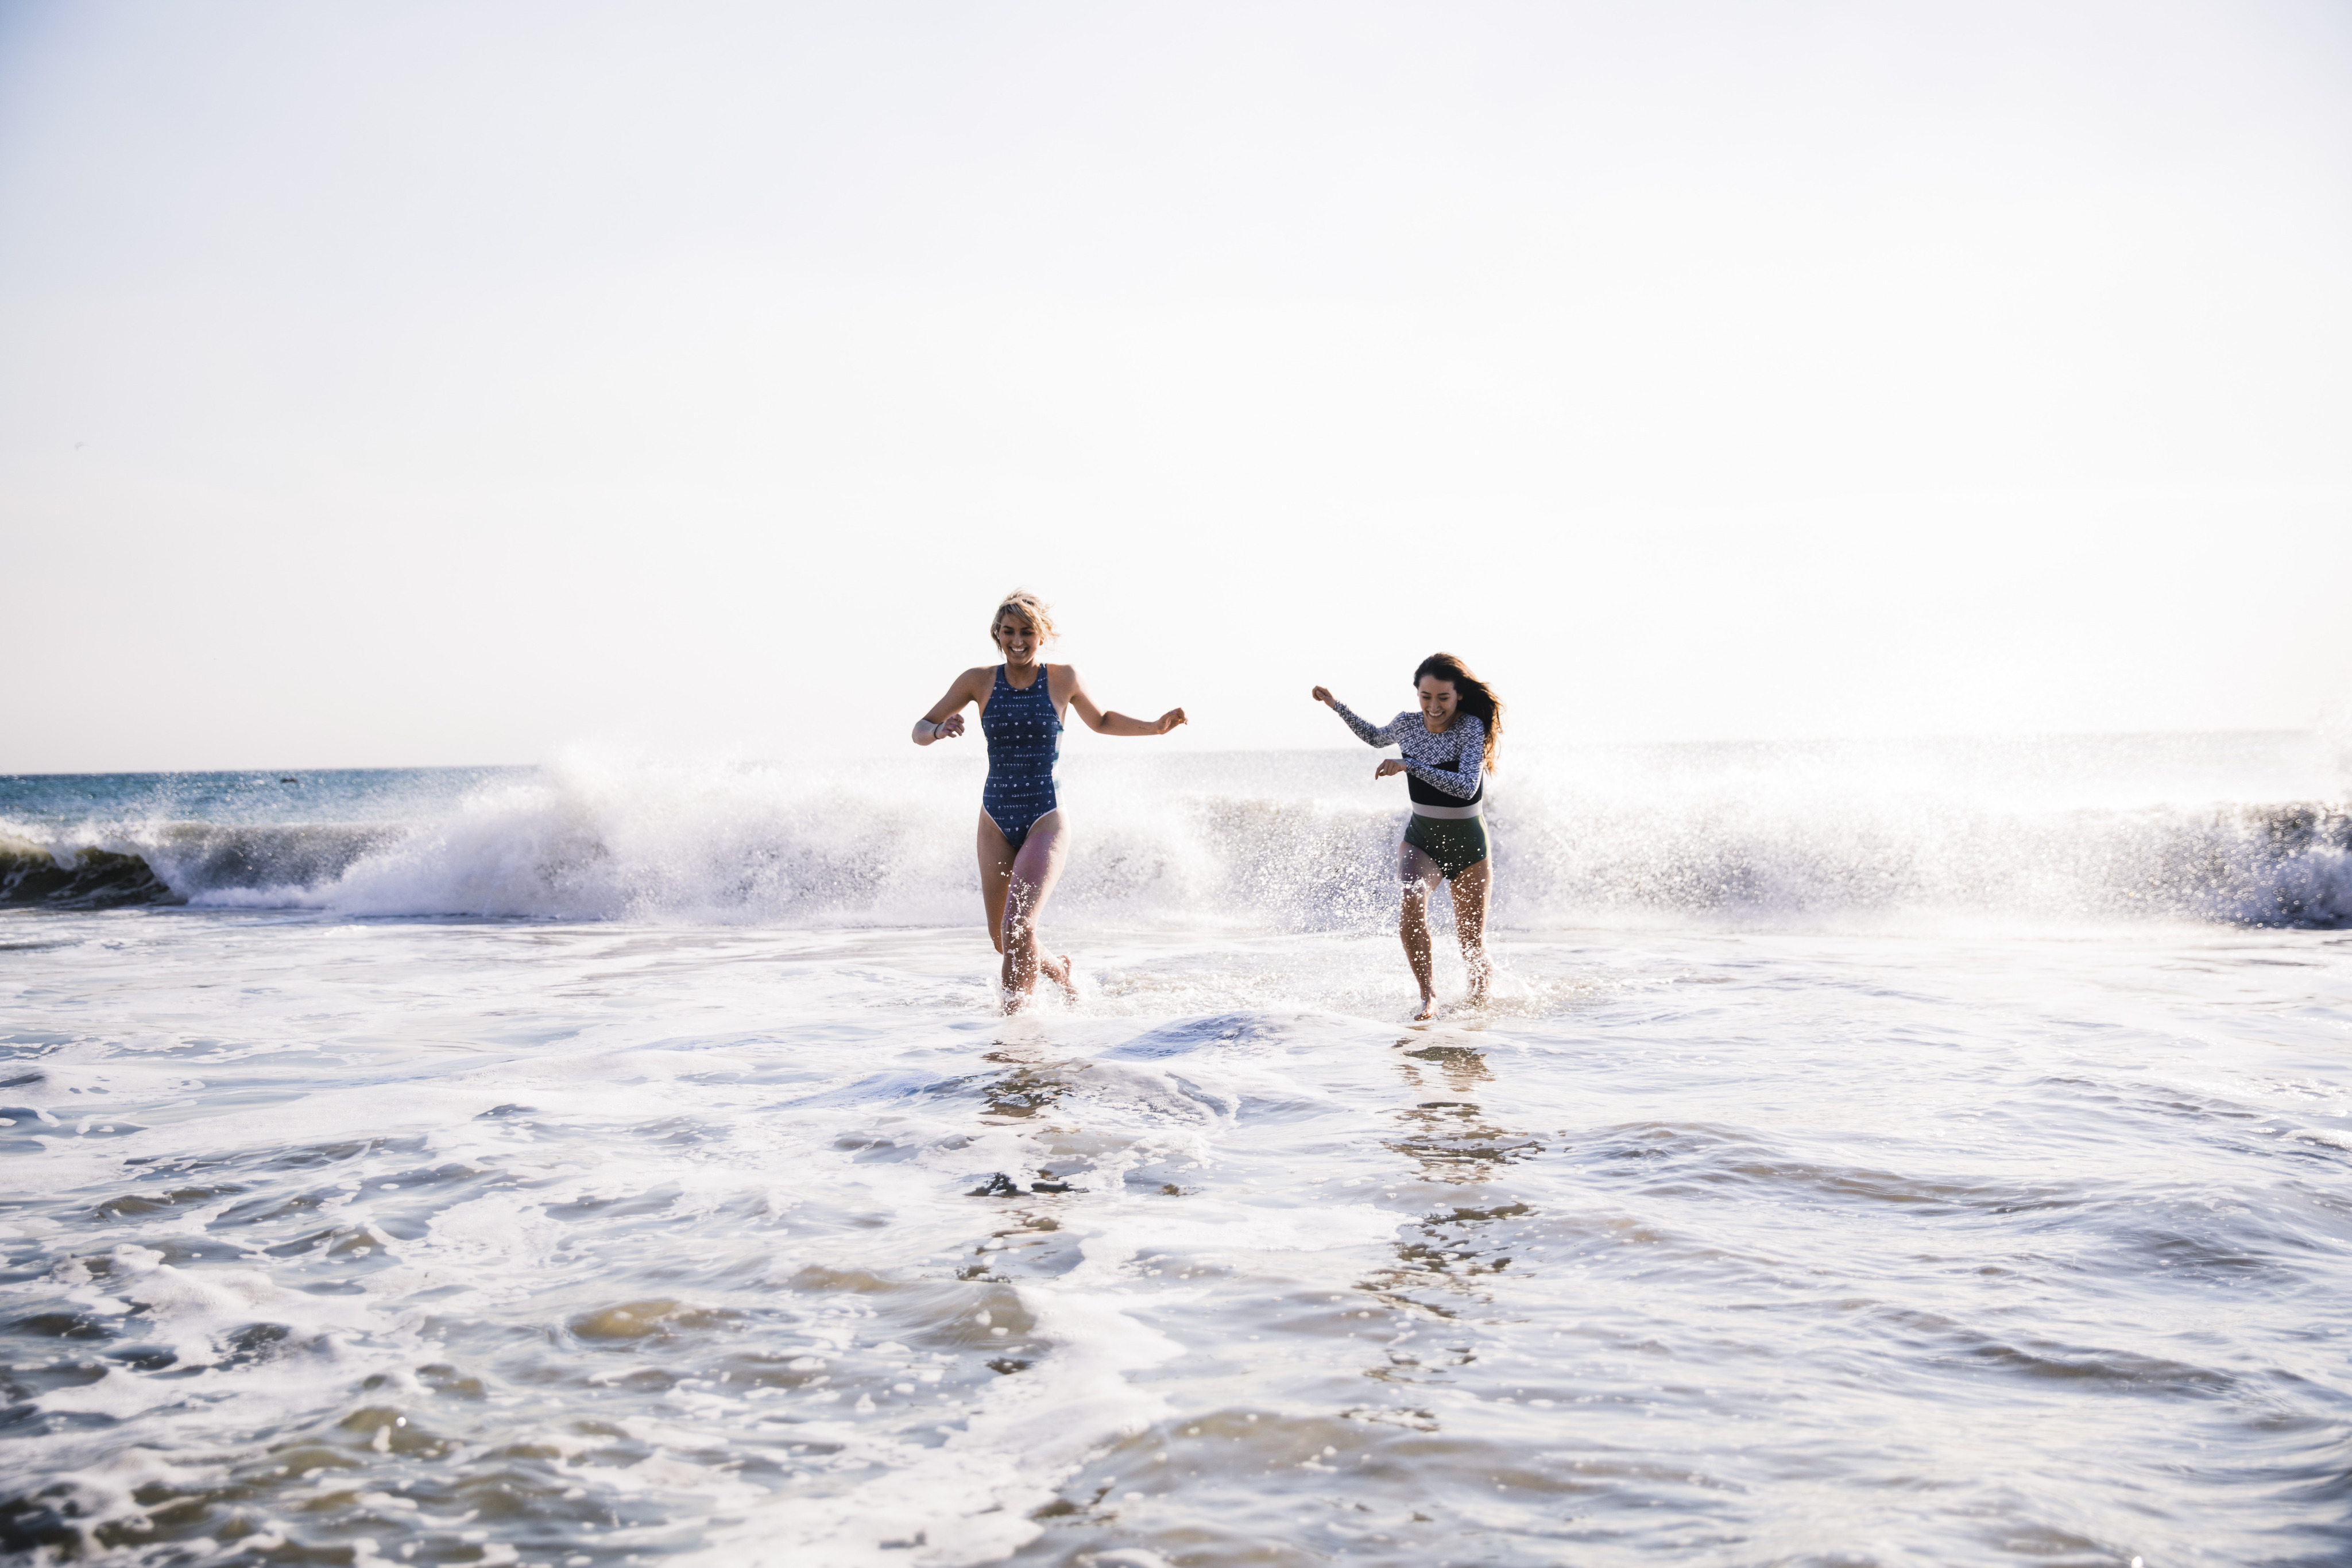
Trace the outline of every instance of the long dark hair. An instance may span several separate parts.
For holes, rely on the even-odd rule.
[[[1432,675],[1454,685],[1460,710],[1479,716],[1485,727],[1483,767],[1490,769],[1494,767],[1496,745],[1503,727],[1504,702],[1487,684],[1478,679],[1456,655],[1439,651],[1422,661],[1412,675],[1416,689],[1421,679]]]

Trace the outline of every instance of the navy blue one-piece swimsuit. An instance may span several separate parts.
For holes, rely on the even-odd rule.
[[[1050,695],[1047,666],[1040,663],[1035,678],[1025,689],[1009,685],[1002,664],[997,667],[990,699],[980,718],[987,743],[990,769],[983,790],[982,808],[1017,852],[1038,819],[1057,808],[1054,774],[1062,728]]]

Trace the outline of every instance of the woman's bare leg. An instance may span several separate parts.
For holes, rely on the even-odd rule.
[[[1006,905],[1017,854],[992,818],[982,810],[978,820],[978,852],[982,896],[992,946],[1002,955],[1005,949],[1003,932]],[[1036,959],[1036,969],[1049,979],[1075,992],[1068,957],[1039,954]],[[1035,839],[1034,828],[1024,844]]]
[[[1003,918],[1006,896],[1016,852],[984,809],[979,814],[977,836],[979,866],[984,910],[992,946],[1001,954],[1003,950]]]
[[[1057,810],[1043,816],[1032,826],[1012,864],[1002,915],[1002,977],[1007,1011],[1016,1010],[1027,1001],[1040,972],[1067,988],[1072,985],[1068,958],[1045,956],[1038,950],[1036,925],[1066,855],[1067,839]]]
[[[1436,863],[1423,852],[1410,844],[1401,845],[1400,872],[1403,885],[1399,932],[1420,992],[1421,1005],[1415,1015],[1416,1021],[1426,1020],[1435,1014],[1432,947],[1428,922],[1428,899],[1441,875]]]
[[[1491,859],[1483,860],[1460,873],[1452,882],[1452,897],[1455,924],[1468,976],[1470,1000],[1473,1006],[1485,1007],[1493,968],[1482,944],[1489,893]]]

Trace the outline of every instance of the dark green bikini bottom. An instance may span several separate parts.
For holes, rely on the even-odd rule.
[[[1445,880],[1450,881],[1489,856],[1489,842],[1483,817],[1454,819],[1429,818],[1416,813],[1411,816],[1402,841],[1419,849],[1436,863]]]

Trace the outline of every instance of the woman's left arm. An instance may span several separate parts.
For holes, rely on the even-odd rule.
[[[1082,721],[1098,733],[1118,736],[1150,736],[1165,734],[1188,722],[1181,707],[1171,709],[1156,720],[1143,720],[1100,708],[1084,686],[1081,679],[1071,666],[1060,665],[1052,667],[1052,677],[1068,682],[1063,700],[1076,710]]]
[[[1410,757],[1401,760],[1392,759],[1381,765],[1382,774],[1393,765],[1397,771],[1406,772],[1446,794],[1466,800],[1476,795],[1481,785],[1484,762],[1485,726],[1475,715],[1463,714],[1448,730],[1458,747],[1454,770],[1433,768]]]
[[[1456,761],[1456,769],[1451,776],[1454,783],[1437,783],[1437,787],[1458,794],[1465,800],[1477,794],[1482,786],[1486,727],[1476,715],[1461,714],[1454,727],[1458,732],[1460,748]],[[1440,770],[1432,770],[1432,782],[1437,782]]]

